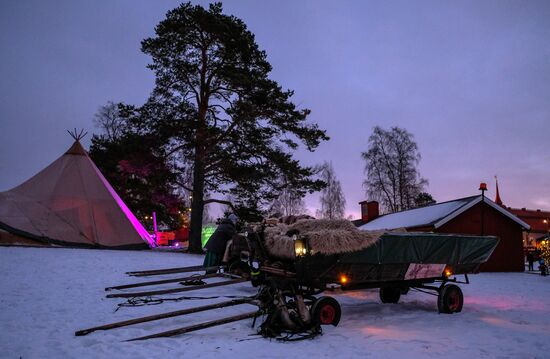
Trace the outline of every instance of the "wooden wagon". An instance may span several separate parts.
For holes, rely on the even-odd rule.
[[[262,247],[262,238],[251,239],[263,254],[255,256],[257,262],[251,261],[253,284],[267,287],[279,297],[274,299],[278,304],[276,319],[271,319],[272,324],[280,320],[283,328],[298,326],[302,324],[317,325],[338,324],[341,311],[338,302],[332,297],[315,297],[328,289],[338,287],[343,291],[371,288],[379,288],[380,298],[383,303],[397,303],[402,295],[407,294],[412,289],[436,295],[439,313],[454,313],[462,311],[463,295],[458,283],[469,283],[468,274],[477,273],[480,265],[487,261],[498,243],[498,238],[491,236],[473,236],[427,233],[385,233],[373,245],[361,250],[328,255],[317,253],[309,247],[307,236],[295,237],[295,261],[271,260]],[[464,275],[464,281],[458,281],[458,275]]]
[[[427,233],[385,233],[355,249],[327,246],[323,239],[324,233],[329,237],[330,231],[286,233],[284,245],[293,252],[286,256],[277,255],[269,248],[264,225],[234,239],[234,250],[227,265],[217,268],[219,272],[191,277],[196,280],[225,276],[225,281],[160,290],[109,294],[107,298],[132,298],[177,293],[250,281],[259,290],[255,296],[235,299],[225,302],[150,316],[77,331],[75,335],[85,335],[97,330],[104,330],[208,310],[244,304],[258,306],[255,311],[133,339],[138,340],[177,335],[248,318],[264,318],[260,327],[260,333],[265,336],[276,337],[306,333],[306,337],[320,334],[322,325],[338,325],[341,315],[341,308],[336,298],[321,295],[328,290],[357,290],[369,288],[378,288],[382,303],[397,303],[402,295],[414,289],[437,297],[437,306],[440,313],[456,313],[462,311],[463,295],[458,283],[469,283],[468,274],[479,272],[479,266],[487,261],[498,244],[498,238],[491,236],[473,236]],[[213,269],[197,266],[160,270],[128,272],[129,275],[141,276],[162,275]],[[188,285],[188,278],[170,278],[160,280],[110,287],[105,290],[126,290],[131,288],[179,282]],[[340,239],[339,233],[332,233],[332,239]],[[347,229],[358,235],[355,229]],[[324,245],[320,250],[319,243]]]

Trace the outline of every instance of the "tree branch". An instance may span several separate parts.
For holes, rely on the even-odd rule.
[[[193,190],[190,186],[189,188],[188,185],[184,183],[179,181],[175,181],[176,185],[177,184],[189,192],[193,192]]]

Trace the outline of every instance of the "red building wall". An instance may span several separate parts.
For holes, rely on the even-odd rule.
[[[499,237],[500,241],[488,262],[481,266],[481,271],[488,272],[497,272],[524,271],[523,235],[521,226],[500,212],[489,206],[484,203],[484,235],[493,235]],[[454,233],[478,235],[481,234],[481,202],[473,207],[456,217],[435,231],[442,233]]]

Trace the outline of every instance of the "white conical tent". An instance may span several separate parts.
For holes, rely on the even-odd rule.
[[[77,140],[67,152],[43,170],[22,184],[8,191],[0,193],[0,229],[24,237],[57,245],[66,245],[121,248],[134,248],[154,246],[154,242],[146,230],[124,203],[98,169]]]

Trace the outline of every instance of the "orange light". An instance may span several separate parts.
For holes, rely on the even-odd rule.
[[[340,279],[340,281],[343,285],[344,284],[348,282],[348,278],[346,276],[342,275]]]
[[[452,271],[448,270],[445,270],[445,276],[448,277],[452,275]]]

